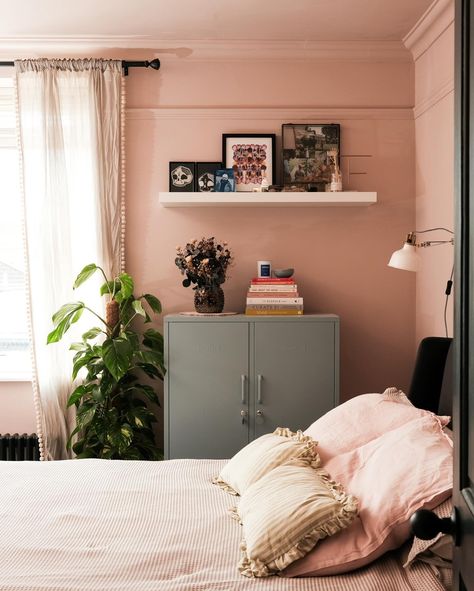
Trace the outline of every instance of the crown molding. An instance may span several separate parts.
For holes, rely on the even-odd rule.
[[[429,97],[422,101],[414,107],[414,118],[417,119],[427,111],[432,108],[438,103],[445,97],[450,94],[454,92],[454,78],[450,78],[440,85],[438,89],[433,93]]]
[[[435,0],[403,39],[404,45],[412,54],[415,61],[427,50],[454,21],[455,13],[454,0]]]
[[[69,55],[105,51],[119,52],[125,50],[143,51],[146,60],[157,56],[163,61],[170,59],[177,59],[199,61],[240,61],[244,60],[273,61],[321,61],[380,62],[412,62],[411,55],[400,41],[311,41],[297,40],[293,41],[219,40],[166,40],[140,36],[102,37],[91,36],[83,37],[48,36],[40,37],[16,37],[0,37],[0,55],[7,55],[6,59],[38,56],[65,54]]]
[[[213,107],[191,107],[171,108],[162,107],[158,108],[126,108],[126,120],[180,120],[191,119],[200,120],[204,119],[237,120],[251,120],[260,121],[267,120],[286,121],[294,123],[313,121],[371,120],[413,120],[413,107],[399,108],[310,108],[306,107],[298,108],[293,107],[289,108],[281,107],[277,108]]]

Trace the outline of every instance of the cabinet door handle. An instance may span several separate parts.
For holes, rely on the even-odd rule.
[[[263,375],[259,374],[257,376],[257,400],[258,404],[261,404],[262,402],[262,376]]]
[[[245,404],[246,396],[246,380],[247,376],[245,375],[241,375],[241,400],[242,404]]]

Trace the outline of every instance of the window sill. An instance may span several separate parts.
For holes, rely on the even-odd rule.
[[[0,383],[11,382],[18,382],[31,383],[32,381],[31,372],[20,373],[16,373],[12,372],[10,373],[4,372],[6,373],[0,373]]]

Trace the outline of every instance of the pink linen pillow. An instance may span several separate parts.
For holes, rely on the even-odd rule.
[[[319,442],[318,452],[323,463],[335,456],[352,450],[412,420],[427,416],[436,417],[432,412],[417,408],[410,402],[404,393],[396,388],[392,387],[386,389],[383,394],[375,393],[360,395],[349,400],[328,412],[307,428],[304,433]],[[450,417],[438,417],[444,427],[449,423]]]
[[[440,421],[433,415],[428,414],[409,422],[351,451],[332,458],[324,465],[324,469],[350,493],[359,499],[359,516],[347,529],[325,540],[306,556],[289,566],[284,572],[284,576],[314,576],[344,573],[368,564],[387,551],[396,548],[410,537],[409,518],[419,508],[434,508],[451,495],[453,478],[452,442],[443,432]]]

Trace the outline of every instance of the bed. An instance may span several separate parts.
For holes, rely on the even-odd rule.
[[[0,504],[0,591],[255,591],[443,591],[450,587],[450,570],[445,564],[419,560],[415,555],[425,547],[409,541],[399,549],[387,552],[369,565],[345,574],[299,578],[276,576],[258,579],[242,576],[237,567],[241,554],[242,526],[230,516],[231,508],[240,502],[239,497],[229,495],[212,481],[229,464],[224,460],[175,460],[155,462],[84,459],[52,462],[0,462],[2,493]],[[342,438],[327,420],[326,428],[339,442]],[[324,431],[324,416],[316,422],[318,434]],[[382,419],[387,413],[383,412],[375,421],[383,431]],[[354,416],[354,406],[347,413],[351,421]],[[409,556],[413,559],[410,566],[403,568]],[[449,505],[445,504],[443,517],[449,514]],[[387,400],[392,401],[394,389],[390,389]],[[406,405],[398,405],[402,412],[408,412]],[[321,458],[326,453],[322,445]]]
[[[257,580],[242,577],[237,569],[241,535],[240,526],[229,517],[229,509],[236,501],[211,484],[211,479],[226,462],[219,460],[175,460],[164,462],[150,462],[90,460],[51,462],[3,462],[0,466],[2,482],[2,500],[0,504],[0,590],[5,591],[132,591],[239,590],[336,591],[442,591],[444,587],[431,567],[421,562],[409,570],[403,569],[401,552],[389,553],[370,566],[346,575],[313,578],[285,579],[278,577]]]

